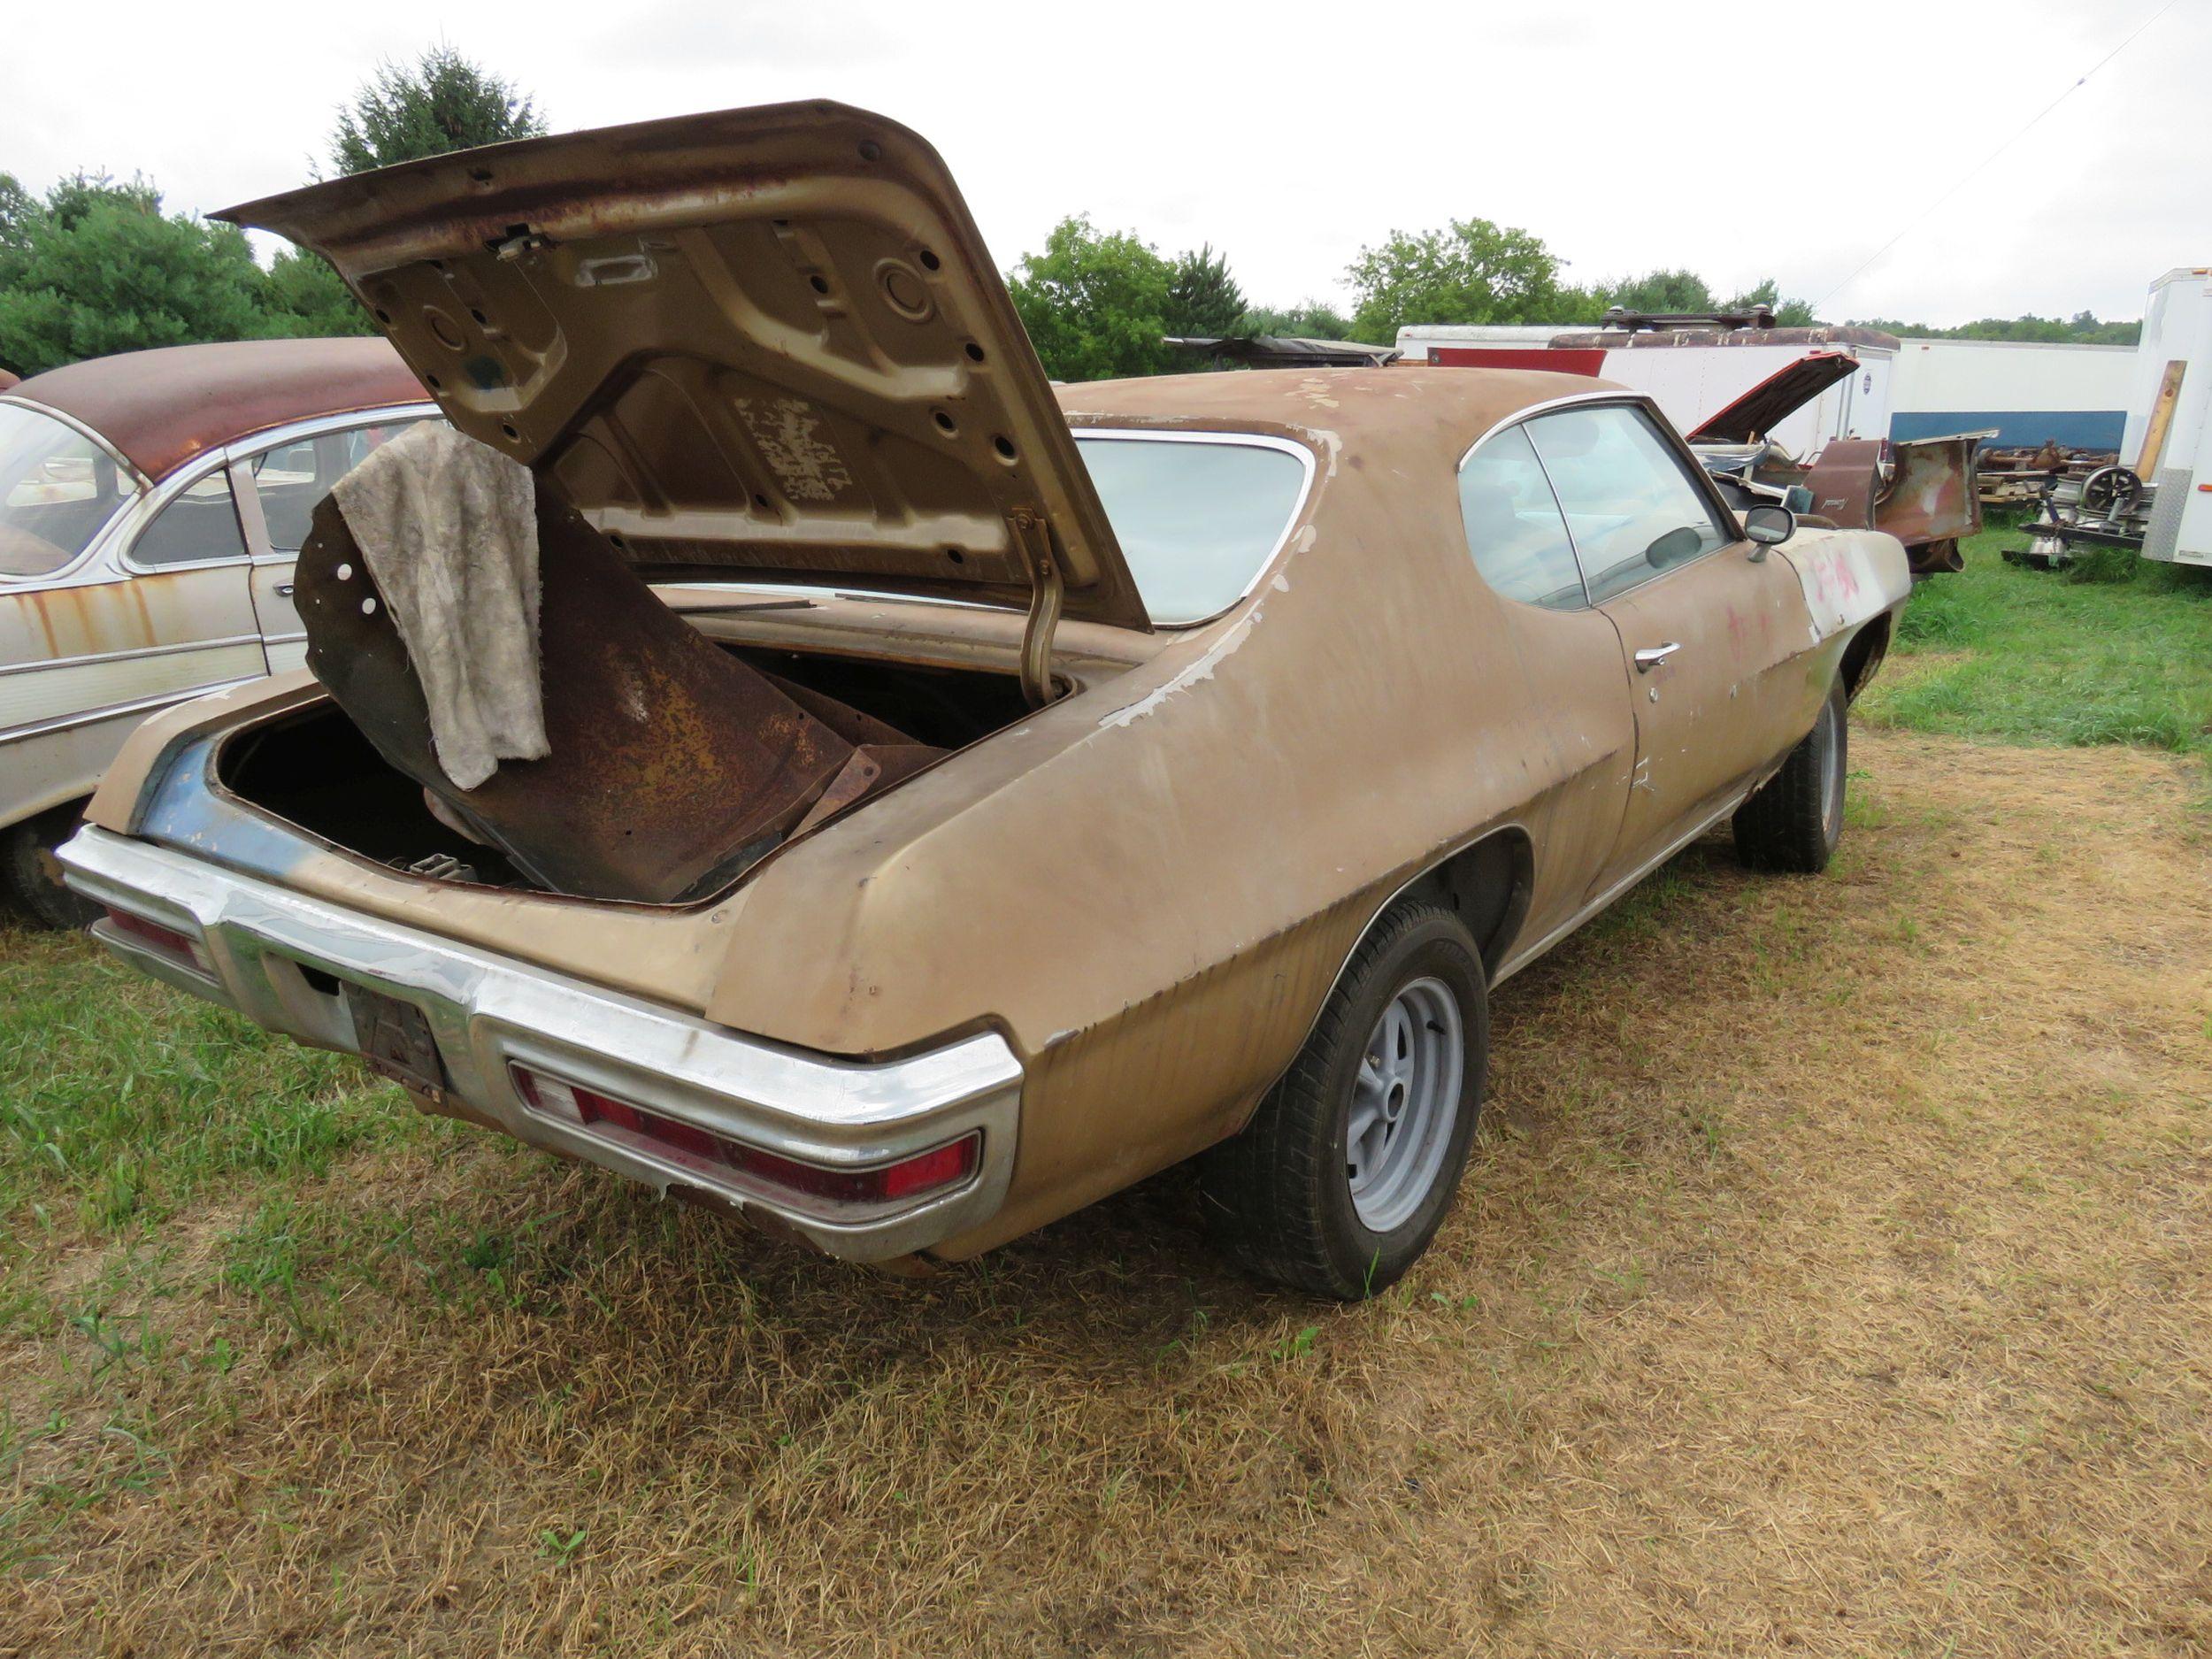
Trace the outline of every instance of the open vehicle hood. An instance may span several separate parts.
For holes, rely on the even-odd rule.
[[[1859,367],[1859,359],[1840,351],[1816,351],[1793,361],[1706,419],[1687,436],[1690,442],[1745,443],[1771,433],[1778,424],[1832,386],[1847,378]]]
[[[281,234],[332,262],[458,429],[536,469],[648,579],[757,580],[907,592],[1028,607],[1041,654],[1057,613],[1148,632],[1146,611],[1047,380],[951,176],[930,145],[892,121],[839,104],[812,102],[695,116],[496,145],[348,177],[229,210],[217,217]]]

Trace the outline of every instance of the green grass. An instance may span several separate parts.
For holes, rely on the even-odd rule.
[[[2041,572],[2004,562],[2001,549],[2024,545],[2024,533],[2007,520],[1965,543],[1966,570],[1922,583],[1906,611],[1888,664],[1859,709],[1875,725],[2013,743],[2066,746],[2136,744],[2212,760],[2212,576],[2196,570],[2149,564],[2131,555],[2103,555],[2062,572]]]
[[[0,1329],[51,1317],[27,1285],[41,1255],[85,1240],[119,1238],[158,1248],[178,1213],[208,1199],[242,1203],[326,1173],[355,1148],[427,1130],[396,1091],[374,1080],[351,1058],[309,1050],[120,967],[83,937],[0,928],[6,989],[0,1000]]]

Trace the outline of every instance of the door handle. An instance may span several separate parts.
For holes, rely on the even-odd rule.
[[[1682,649],[1679,641],[1669,641],[1657,646],[1638,649],[1633,654],[1634,665],[1638,673],[1645,673],[1660,665]]]
[[[295,591],[295,583],[285,582],[275,585],[274,592],[278,597],[290,598]]]

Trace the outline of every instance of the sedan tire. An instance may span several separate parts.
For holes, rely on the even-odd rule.
[[[1739,808],[1732,823],[1739,860],[1754,870],[1808,873],[1824,872],[1841,836],[1847,766],[1847,700],[1840,682],[1832,687],[1811,733],[1793,749],[1778,772]]]
[[[71,802],[0,831],[0,897],[32,925],[58,929],[76,929],[86,926],[99,914],[98,907],[65,887],[55,850],[80,827],[82,802]]]
[[[1450,1204],[1467,1160],[1482,1101],[1487,1052],[1486,976],[1476,944],[1454,910],[1430,901],[1402,901],[1387,910],[1359,944],[1304,1047],[1242,1132],[1206,1154],[1201,1175],[1211,1230],[1226,1255],[1247,1271],[1309,1294],[1350,1301],[1374,1294],[1397,1280],[1425,1250]]]

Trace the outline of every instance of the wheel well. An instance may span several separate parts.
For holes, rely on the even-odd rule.
[[[1893,615],[1886,612],[1870,620],[1847,643],[1841,660],[1839,672],[1848,700],[1854,700],[1870,680],[1884,658],[1889,645],[1893,624]]]
[[[1494,975],[1515,941],[1526,913],[1532,886],[1532,849],[1527,834],[1516,826],[1494,831],[1442,861],[1406,887],[1396,897],[1427,896],[1446,903],[1460,915],[1479,945],[1486,973]]]

